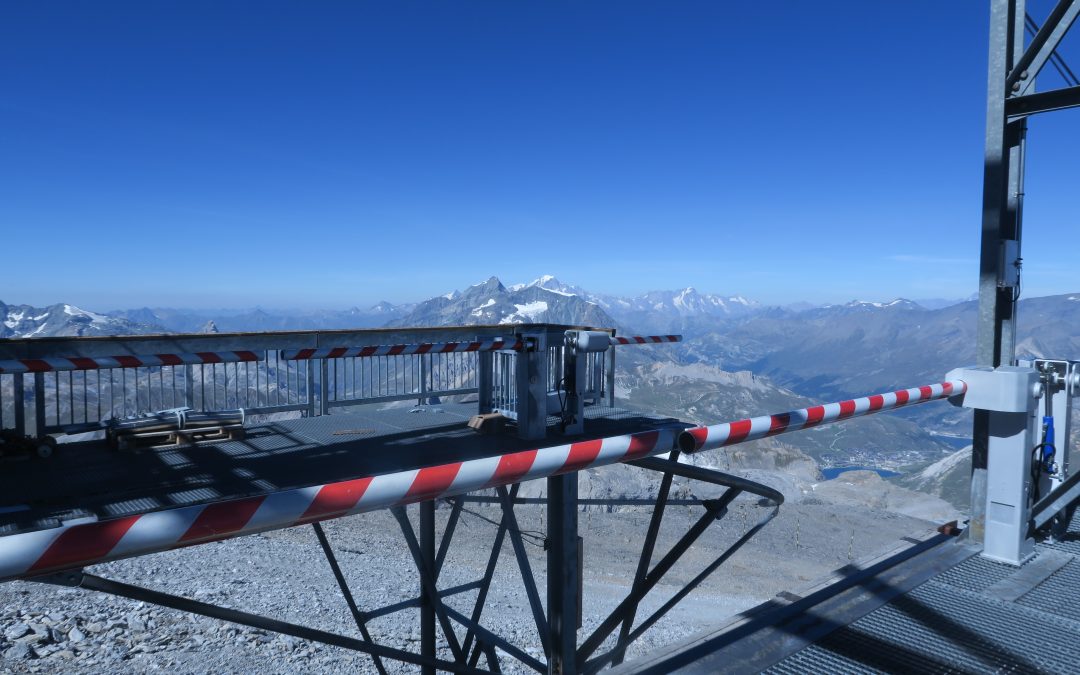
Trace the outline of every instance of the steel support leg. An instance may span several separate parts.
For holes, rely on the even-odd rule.
[[[364,640],[370,643],[375,644],[366,625],[367,619],[359,609],[350,590],[323,529],[318,522],[313,522],[312,526],[345,600]],[[380,657],[376,654],[371,655],[375,666],[380,675],[388,675]]]
[[[991,5],[982,221],[976,361],[978,366],[1010,365],[1014,358],[1016,307],[1014,289],[999,286],[1006,272],[1002,247],[1007,240],[1021,241],[1019,222],[1022,203],[1018,198],[1023,183],[1022,168],[1009,166],[1021,159],[1020,137],[1010,139],[1007,133],[1006,82],[1009,73],[1023,52],[1025,4],[1023,0],[993,0]],[[971,516],[967,535],[972,541],[983,542],[986,517],[985,507],[989,429],[989,417],[976,413],[974,422],[971,491]]]
[[[548,671],[550,675],[574,675],[577,671],[576,657],[578,604],[581,600],[577,596],[579,567],[577,546],[578,536],[577,507],[578,485],[578,473],[568,474],[547,478],[548,512],[548,564],[547,579],[548,611],[547,615],[550,640],[548,655]]]
[[[442,628],[444,635],[456,661],[462,664],[465,660],[455,632],[442,604],[433,573],[434,555],[434,537],[432,536],[430,544],[430,565],[426,562],[423,549],[409,520],[405,507],[391,507],[391,512],[398,521],[404,537],[412,555],[421,579],[422,591],[421,613],[423,618],[424,601],[431,603],[434,614]],[[425,625],[421,625],[422,648]],[[431,528],[434,532],[433,510],[431,516]],[[434,645],[434,635],[430,644]],[[421,518],[423,521],[423,512],[421,508]]]
[[[631,595],[638,593],[642,587],[652,559],[659,530],[666,507],[674,474],[668,472],[663,475],[641,554],[635,574]],[[612,662],[616,666],[623,661],[625,650],[629,643],[629,635],[635,619],[638,606],[635,601],[631,606],[621,627],[616,649]],[[678,462],[679,450],[674,450],[670,456],[670,461]]]
[[[505,538],[510,517],[504,512],[496,533],[485,571],[474,606],[471,618],[472,624],[479,625],[482,613]],[[463,643],[463,652],[468,653],[474,637],[474,629],[469,628]],[[521,484],[513,484],[509,492],[508,500],[511,505],[517,494]],[[479,657],[480,647],[478,642],[477,650],[470,659],[470,665],[475,665]],[[462,503],[460,499],[456,503],[459,507]]]
[[[513,510],[513,503],[508,492],[505,487],[498,487],[497,492],[502,502],[508,529],[522,579],[534,618],[544,652],[549,654],[549,646],[551,642],[551,636],[529,561],[526,552],[520,528]]]
[[[218,606],[79,572],[65,572],[38,580],[44,582],[96,591],[247,626],[361,652],[450,672],[473,673],[478,672],[464,664],[441,660],[431,661],[420,655],[317,629],[297,625],[233,609]]]
[[[419,539],[423,568],[420,575],[435,574],[435,502],[430,500],[419,503]],[[439,599],[427,591],[427,584],[422,580],[420,592],[422,597],[420,617],[421,653],[424,657],[434,659],[436,655],[436,623],[435,604]],[[423,675],[435,675],[434,667],[425,666],[422,670]]]

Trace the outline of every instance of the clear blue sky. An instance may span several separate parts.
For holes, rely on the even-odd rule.
[[[702,291],[738,293],[770,303],[968,296],[976,290],[983,143],[988,3],[975,1],[730,3],[710,2],[317,2],[8,2],[0,6],[0,229],[4,247],[0,300],[10,303],[72,302],[95,309],[141,306],[336,307],[421,299],[497,275],[509,284],[549,273],[592,290],[619,294],[694,285]],[[1075,203],[1080,116],[1067,111],[1032,120],[1025,226],[1026,295],[1080,291]]]

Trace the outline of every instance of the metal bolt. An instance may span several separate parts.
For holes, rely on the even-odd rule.
[[[1020,90],[1020,86],[1019,82],[1013,84],[1011,88],[1013,92],[1017,92]]]
[[[1024,71],[1023,70],[1019,77],[1022,80],[1027,80],[1029,76],[1029,74],[1027,70]]]

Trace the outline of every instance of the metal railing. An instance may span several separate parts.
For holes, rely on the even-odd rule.
[[[111,420],[182,406],[205,412],[241,408],[251,414],[297,411],[312,416],[347,406],[414,399],[422,403],[441,397],[480,394],[480,408],[495,409],[515,419],[518,411],[518,359],[522,344],[516,339],[527,332],[547,340],[549,364],[548,391],[555,392],[561,382],[563,333],[571,326],[536,325],[386,330],[298,332],[0,340],[0,372],[0,427],[37,435],[94,430]],[[589,354],[590,396],[597,401],[610,387],[606,385],[614,355]],[[341,356],[326,347],[392,345],[396,346]],[[493,340],[506,340],[507,349],[488,352]]]

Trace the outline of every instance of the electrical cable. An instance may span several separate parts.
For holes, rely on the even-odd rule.
[[[507,531],[512,531],[522,536],[523,541],[543,549],[547,549],[547,538],[544,533],[536,530],[526,530],[507,527]],[[462,512],[466,513],[495,526],[502,526],[502,523],[471,509],[461,506]]]

